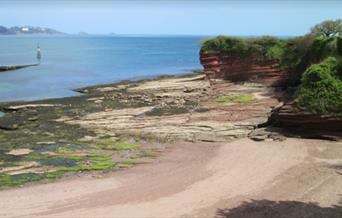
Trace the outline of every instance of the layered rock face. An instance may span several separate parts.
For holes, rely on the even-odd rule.
[[[213,78],[223,78],[235,82],[243,81],[260,82],[271,84],[277,86],[282,85],[287,77],[287,72],[284,70],[280,70],[277,66],[277,62],[275,61],[259,62],[253,58],[249,58],[243,59],[234,57],[226,56],[218,52],[200,52],[200,60],[205,72],[208,77]]]
[[[284,105],[273,110],[269,120],[273,125],[287,128],[298,129],[302,132],[310,132],[314,133],[318,131],[321,134],[326,134],[326,133],[335,135],[342,136],[342,116],[324,115],[320,115],[301,110],[297,107],[296,107],[294,103],[288,103]]]

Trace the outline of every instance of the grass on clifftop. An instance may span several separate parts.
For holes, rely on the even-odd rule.
[[[252,96],[248,95],[240,95],[236,96],[220,96],[214,99],[214,102],[219,103],[249,103],[254,101],[256,99]]]
[[[273,60],[280,60],[283,53],[283,46],[285,40],[269,36],[265,36],[256,38],[244,38],[224,36],[219,36],[205,41],[202,45],[201,52],[212,52],[210,51],[220,52],[231,57],[248,58],[255,58],[260,61]]]

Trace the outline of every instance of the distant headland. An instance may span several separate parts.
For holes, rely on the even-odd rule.
[[[67,34],[62,32],[49,28],[42,27],[24,26],[16,26],[10,27],[8,28],[4,26],[0,26],[0,35],[22,35],[39,34],[54,35],[58,35]]]

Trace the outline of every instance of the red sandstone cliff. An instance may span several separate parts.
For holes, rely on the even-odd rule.
[[[207,76],[211,78],[222,78],[236,82],[241,81],[261,82],[275,85],[279,85],[284,82],[287,76],[287,72],[284,70],[280,70],[276,61],[259,62],[252,58],[243,59],[226,56],[218,52],[200,52],[200,61],[204,68],[204,71]]]
[[[222,78],[236,82],[241,81],[261,82],[277,86],[284,84],[288,74],[287,72],[278,68],[276,61],[270,61],[261,63],[251,58],[242,60],[243,59],[225,56],[218,52],[200,52],[200,59],[202,65],[203,65],[205,74],[210,78]],[[268,123],[277,126],[291,129],[295,129],[301,132],[305,132],[314,133],[318,136],[327,134],[342,137],[342,117],[338,116],[324,116],[308,112],[300,109],[293,103],[285,103],[284,105],[273,110]]]

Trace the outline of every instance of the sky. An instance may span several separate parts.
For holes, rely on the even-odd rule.
[[[72,33],[86,32],[93,34],[106,34],[110,33],[123,34],[194,35],[217,35],[221,34],[243,36],[271,35],[280,36],[295,36],[307,33],[312,26],[324,20],[342,18],[342,0],[299,0],[295,1],[289,0],[172,0],[128,0],[124,1],[118,0],[0,0],[0,25],[6,26],[25,25],[47,27],[53,28],[63,32]]]

